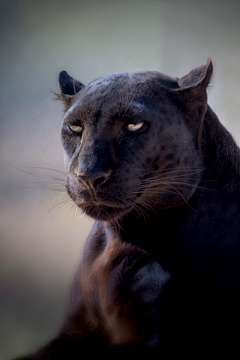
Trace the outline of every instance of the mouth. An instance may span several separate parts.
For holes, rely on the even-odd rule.
[[[84,192],[79,193],[75,191],[71,191],[67,185],[67,190],[68,194],[78,207],[87,215],[92,218],[96,220],[110,221],[119,218],[125,214],[130,211],[133,206],[133,202],[127,202],[123,203],[118,200],[116,202],[101,198],[97,198],[96,196],[91,196],[89,192],[82,191]]]
[[[133,193],[131,197],[122,196],[119,190],[113,189],[107,191],[101,188],[98,189],[98,191],[93,191],[85,187],[80,187],[78,182],[76,187],[74,183],[69,183],[66,185],[67,193],[75,203],[83,212],[83,213],[96,220],[107,221],[116,220],[128,213],[135,207],[135,203],[137,198],[138,198],[139,194]]]

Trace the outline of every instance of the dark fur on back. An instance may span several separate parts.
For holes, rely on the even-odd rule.
[[[240,253],[240,208],[239,193],[240,159],[239,150],[232,137],[222,125],[207,103],[207,89],[212,73],[212,62],[209,58],[208,62],[181,78],[172,78],[157,72],[146,72],[111,74],[96,80],[85,86],[72,78],[64,71],[59,78],[60,97],[66,107],[61,133],[68,173],[66,188],[70,197],[83,212],[95,219],[93,228],[86,242],[84,253],[73,284],[67,316],[58,338],[28,359],[79,359],[83,354],[110,357],[120,355],[128,358],[154,354],[158,358],[174,359],[180,356],[195,359],[200,355],[215,359],[226,353],[229,360],[239,349]]]

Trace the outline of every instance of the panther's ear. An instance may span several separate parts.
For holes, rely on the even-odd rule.
[[[211,78],[213,70],[213,66],[211,58],[208,58],[207,62],[203,65],[194,69],[188,74],[178,79],[178,84],[180,88],[181,89],[188,88],[189,90],[192,89],[202,89],[206,90]]]
[[[207,88],[209,84],[213,71],[213,67],[211,58],[208,58],[207,62],[203,65],[194,69],[188,74],[182,77],[177,79],[179,88],[173,90],[172,94],[180,111],[182,112],[184,118],[189,129],[196,137],[201,131],[202,126],[204,117],[207,110]]]
[[[59,85],[59,99],[63,101],[65,105],[65,107],[67,110],[70,106],[72,102],[74,95],[80,91],[84,86],[82,83],[74,79],[70,76],[68,74],[66,71],[61,71],[59,75],[58,83]]]

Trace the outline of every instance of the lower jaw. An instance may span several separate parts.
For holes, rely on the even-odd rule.
[[[109,206],[96,203],[96,204],[92,203],[86,206],[80,205],[79,208],[83,210],[84,213],[95,220],[106,221],[116,220],[120,218],[130,211],[132,207],[131,206],[123,208],[117,207],[115,207],[111,205]]]

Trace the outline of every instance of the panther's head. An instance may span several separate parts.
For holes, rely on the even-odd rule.
[[[202,125],[207,106],[206,89],[212,73],[212,63],[210,58],[206,64],[193,70],[187,75],[181,78],[172,78],[157,72],[142,72],[111,74],[98,79],[85,86],[71,77],[64,71],[59,74],[60,99],[65,103],[65,112],[61,132],[62,142],[64,149],[65,162],[68,170],[67,191],[77,206],[90,216],[102,220],[108,220],[119,217],[132,210],[141,211],[144,207],[148,209],[163,209],[179,205],[189,200],[200,181],[202,166],[202,159],[200,146]]]

